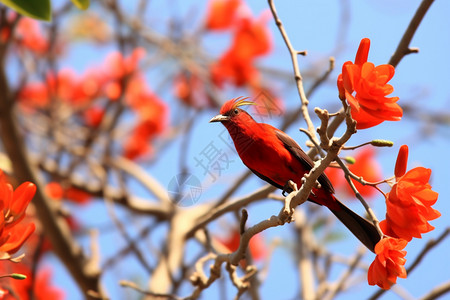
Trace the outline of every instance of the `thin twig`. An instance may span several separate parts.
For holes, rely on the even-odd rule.
[[[423,259],[428,252],[441,243],[450,233],[450,227],[448,227],[438,238],[429,240],[410,266],[406,270],[408,274],[412,272],[419,264]]]
[[[423,296],[420,300],[433,300],[438,298],[445,294],[450,292],[450,281],[448,281],[436,287],[430,291],[427,295]]]
[[[389,64],[395,67],[397,66],[403,57],[411,53],[417,53],[419,49],[415,48],[410,48],[409,45],[413,37],[426,13],[430,7],[434,0],[423,0],[416,12],[414,16],[411,20],[407,28],[394,53],[389,61]]]
[[[340,277],[335,284],[333,284],[328,296],[322,299],[330,300],[334,298],[340,291],[342,291],[345,286],[346,283],[354,271],[355,271],[358,264],[361,260],[366,252],[367,248],[360,247],[355,255],[351,261],[348,267],[343,273]]]
[[[273,0],[268,0],[269,5],[276,24],[284,40],[290,54],[294,73],[294,77],[301,102],[302,106],[301,107],[303,116],[307,125],[308,130],[313,136],[315,135],[314,126],[309,115],[308,108],[309,101],[306,96],[303,85],[303,81],[299,67],[298,62],[298,55],[300,54],[304,55],[307,54],[303,51],[300,52],[294,49],[289,38],[285,29],[282,22],[278,16]]]
[[[176,300],[180,300],[181,298],[174,295],[168,294],[154,293],[150,291],[145,290],[139,287],[134,283],[129,281],[123,280],[119,282],[122,287],[126,287],[131,288],[135,290],[144,295],[145,295],[157,298],[164,299]]]
[[[377,229],[378,233],[382,236],[384,235],[379,225],[379,221],[371,207],[370,207],[362,196],[357,189],[351,179],[349,173],[350,172],[348,169],[339,157],[337,157],[336,160],[340,166],[344,171],[347,182],[349,184],[353,191],[357,199],[361,202],[370,218],[370,219],[373,223]]]

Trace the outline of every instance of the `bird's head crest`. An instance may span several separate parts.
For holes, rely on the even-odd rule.
[[[248,100],[250,98],[248,97],[241,97],[234,98],[225,102],[220,111],[221,114],[224,114],[229,111],[233,109],[237,108],[241,106],[248,105],[257,105],[257,104],[253,102]]]

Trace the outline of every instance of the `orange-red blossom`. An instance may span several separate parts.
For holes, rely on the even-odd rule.
[[[35,226],[33,223],[25,224],[20,223],[25,216],[25,212],[27,207],[34,195],[37,187],[31,182],[26,182],[22,184],[14,191],[13,188],[7,181],[6,177],[0,169],[0,253],[5,253],[12,254],[18,251],[19,249],[30,235],[34,232]]]
[[[375,126],[385,121],[397,121],[401,119],[403,112],[400,106],[396,102],[400,99],[397,97],[386,97],[395,90],[390,84],[386,84],[394,77],[395,70],[392,65],[387,64],[376,66],[372,62],[367,62],[368,54],[370,47],[370,41],[367,37],[361,40],[359,48],[356,55],[354,63],[350,61],[345,62],[342,68],[342,73],[338,77],[337,83],[339,91],[339,96],[341,100],[346,99],[351,108],[352,117],[357,123],[357,129],[363,129]]]
[[[431,170],[423,167],[417,167],[407,172],[406,171],[408,151],[408,147],[404,144],[400,149],[395,169],[396,181],[391,190],[386,197],[387,212],[386,213],[386,220],[382,221],[381,225],[385,233],[393,237],[401,238],[411,242],[412,237],[421,238],[421,234],[428,232],[435,228],[427,222],[438,218],[441,214],[431,207],[437,201],[438,193],[432,190],[429,181],[431,174]]]
[[[431,207],[437,201],[438,193],[431,190],[431,185],[428,183],[431,175],[431,170],[423,167],[417,167],[407,172],[408,147],[404,145],[400,147],[395,167],[395,175],[396,181],[391,190],[386,196],[386,204],[387,208],[386,219],[380,223],[381,229],[387,236],[378,243],[375,248],[376,258],[369,268],[368,277],[369,284],[374,285],[376,284],[384,289],[389,289],[396,281],[396,277],[406,278],[406,272],[404,267],[406,251],[401,251],[413,237],[421,238],[421,234],[428,232],[435,228],[427,222],[439,217],[440,213]]]
[[[407,241],[390,237],[386,237],[379,241],[375,247],[376,258],[370,266],[368,272],[368,282],[371,286],[375,284],[384,289],[389,289],[395,282],[396,284],[397,277],[406,278],[407,274],[404,265],[406,261],[404,257],[407,251],[401,250],[407,245]]]
[[[242,0],[211,0],[208,5],[207,14],[205,24],[205,28],[209,30],[226,30],[230,28],[236,20],[235,21],[237,11],[242,4]]]

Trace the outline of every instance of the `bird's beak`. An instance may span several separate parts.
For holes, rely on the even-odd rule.
[[[231,118],[229,116],[225,116],[225,115],[220,114],[214,117],[209,121],[210,123],[215,122],[220,122],[227,121]]]

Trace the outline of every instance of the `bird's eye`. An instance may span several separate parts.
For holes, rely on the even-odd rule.
[[[234,113],[235,115],[239,114],[239,109],[234,109]]]

